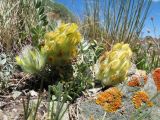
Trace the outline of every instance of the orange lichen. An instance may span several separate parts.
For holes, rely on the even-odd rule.
[[[146,72],[142,70],[138,70],[137,73],[137,74],[131,76],[131,80],[129,81],[127,85],[131,87],[140,86],[144,86],[147,82],[147,77]]]
[[[128,86],[132,87],[136,86],[140,86],[140,81],[139,76],[135,75],[134,75],[130,78],[132,79],[128,82]]]
[[[103,92],[99,93],[97,100],[96,98],[96,103],[102,106],[102,108],[108,112],[114,112],[118,109],[120,108],[122,101],[122,94],[118,88],[114,87],[113,87],[111,88],[110,88]]]
[[[144,84],[148,83],[147,82],[148,77],[146,76],[143,77],[144,81]]]
[[[157,88],[157,91],[160,92],[160,68],[158,68],[154,70],[152,74],[155,84]]]
[[[152,107],[154,105],[153,102],[149,101],[148,100],[147,105],[148,107]]]
[[[132,101],[136,109],[141,107],[142,103],[148,103],[146,104],[150,107],[154,105],[153,104],[149,99],[149,97],[147,93],[143,91],[140,91],[136,92],[132,98]]]

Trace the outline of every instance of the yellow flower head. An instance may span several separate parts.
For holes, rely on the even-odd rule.
[[[150,107],[154,105],[153,104],[149,99],[149,97],[147,93],[143,91],[140,91],[136,92],[132,98],[132,101],[136,109],[141,107],[142,103],[148,103],[146,104]]]
[[[114,45],[111,51],[107,52],[106,52],[100,57],[98,62],[99,68],[99,70],[97,74],[97,78],[103,81],[102,82],[105,86],[115,85],[125,80],[129,67],[130,69],[131,64],[131,60],[132,52],[129,46],[129,44],[119,43],[118,43]]]
[[[75,23],[69,24],[71,23],[67,24],[62,23],[59,27],[58,31],[59,29],[59,32],[64,33],[62,32],[66,32],[66,34],[70,34],[75,32],[76,30],[77,32],[78,27]]]
[[[122,94],[118,88],[114,87],[107,89],[106,91],[102,92],[99,94],[97,100],[96,98],[96,102],[97,104],[102,106],[102,108],[108,112],[114,112],[118,109],[120,108],[122,101]]]
[[[47,53],[49,57],[50,58],[52,57],[52,59],[53,60],[49,59],[51,63],[56,64],[63,64],[63,63],[68,61],[75,57],[77,54],[77,46],[81,41],[81,35],[79,31],[78,30],[78,26],[74,23],[69,23],[67,24],[61,24],[54,32],[50,32],[46,33],[44,37],[45,41],[45,45],[42,47],[42,51],[43,53]]]

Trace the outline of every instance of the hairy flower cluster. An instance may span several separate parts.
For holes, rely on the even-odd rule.
[[[157,88],[157,91],[160,92],[160,68],[158,68],[154,70],[152,74],[155,84]]]
[[[81,35],[79,31],[78,32],[78,27],[77,25],[73,23],[68,23],[70,24],[62,24],[54,30],[56,31],[46,33],[44,36],[44,44],[41,48],[41,50],[40,50],[37,48],[29,46],[25,47],[26,48],[22,51],[21,55],[16,57],[17,64],[21,66],[24,71],[30,73],[35,73],[39,71],[44,67],[46,62],[50,64],[57,65],[64,65],[65,63],[69,63],[77,54],[77,45],[80,43],[81,39]]]
[[[96,102],[97,104],[102,106],[104,110],[106,110],[108,112],[114,112],[118,109],[120,108],[122,101],[122,94],[118,88],[114,87],[113,87],[111,88],[110,88],[103,92],[99,93],[98,98],[97,97]]]
[[[102,83],[107,86],[114,85],[115,85],[125,80],[129,67],[130,69],[131,64],[131,60],[132,52],[129,46],[129,44],[119,43],[118,43],[114,45],[111,51],[107,52],[106,52],[99,58],[98,65],[99,69],[97,75],[97,79],[102,80]]]
[[[16,60],[17,64],[21,66],[24,71],[29,73],[33,74],[40,71],[44,66],[45,64],[45,59],[46,59],[45,55],[42,54],[39,50],[34,48],[30,46],[26,46],[22,51],[22,53],[18,56],[16,56]]]
[[[148,103],[146,104],[150,107],[154,105],[153,104],[149,99],[149,97],[147,93],[143,91],[140,91],[136,92],[132,98],[132,101],[136,109],[141,107],[142,103]]]
[[[45,40],[44,45],[42,48],[42,52],[47,54],[48,56],[48,60],[50,63],[58,65],[59,64],[63,64],[67,62],[77,55],[77,45],[80,43],[81,39],[81,35],[79,31],[78,32],[78,27],[77,25],[73,23],[72,24],[68,23],[70,24],[61,24],[55,31],[46,33],[44,37]]]

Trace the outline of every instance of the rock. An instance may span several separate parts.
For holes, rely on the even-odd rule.
[[[137,69],[135,64],[132,64],[132,65],[128,72],[128,75],[132,75],[135,74]]]
[[[2,110],[0,108],[0,116],[3,116],[4,115]]]
[[[152,120],[159,120],[160,118],[160,107],[155,106],[155,107],[152,108],[150,116],[151,116]]]
[[[81,102],[78,107],[79,107],[79,112],[78,119],[83,120],[89,120],[93,115],[93,118],[96,120],[104,118],[102,117],[106,118],[103,120],[123,120],[130,119],[131,114],[135,111],[133,106],[130,101],[125,101],[122,106],[121,109],[120,109],[114,113],[105,112],[102,107],[96,104],[94,100],[87,100],[85,101],[81,101]]]
[[[0,120],[8,120],[8,118],[0,108]]]
[[[9,120],[7,116],[5,115],[3,115],[3,120]]]
[[[13,99],[15,99],[19,97],[22,93],[23,92],[17,91],[13,91],[12,94]]]
[[[32,97],[38,97],[38,93],[33,90],[32,90],[30,91],[29,92]]]
[[[156,86],[152,77],[152,74],[149,74],[148,77],[147,83],[145,85],[143,89],[143,90],[147,92],[151,98],[155,95],[156,95],[157,91],[157,90]]]
[[[95,120],[99,119],[110,120],[126,120],[131,119],[131,116],[133,116],[133,119],[139,119],[140,117],[146,115],[145,120],[151,120],[149,119],[155,120],[159,120],[160,118],[160,92],[152,101],[154,102],[154,106],[152,107],[147,107],[137,114],[136,110],[133,105],[132,100],[131,100],[134,93],[135,92],[141,90],[143,90],[148,93],[150,98],[151,98],[157,94],[157,89],[155,85],[154,81],[151,74],[149,74],[148,77],[147,83],[143,85],[145,86],[135,87],[130,87],[125,84],[120,84],[117,86],[122,92],[124,96],[123,95],[123,100],[121,108],[117,110],[117,111],[113,113],[105,112],[101,106],[96,104],[94,96],[98,95],[97,94],[96,92],[99,92],[99,90],[95,92],[95,90],[87,90],[89,94],[91,92],[92,99],[89,97],[84,99],[84,97],[79,98],[72,108],[75,108],[74,111],[78,109],[78,112],[74,112],[74,114],[71,113],[73,110],[68,114],[71,114],[72,118],[75,118],[81,120],[91,120],[91,118],[94,118]],[[132,69],[131,75],[136,74],[136,70]],[[95,95],[93,95],[94,93]],[[72,116],[73,114],[74,116]]]
[[[92,98],[96,96],[96,92],[97,94],[99,90],[100,91],[102,88],[94,88],[86,90],[86,96],[92,97]],[[85,91],[83,94],[85,95]]]

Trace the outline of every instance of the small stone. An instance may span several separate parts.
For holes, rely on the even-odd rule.
[[[12,111],[16,113],[17,111],[17,109],[12,109]]]
[[[22,93],[22,92],[17,91],[13,91],[12,94],[13,99],[15,99],[19,97]]]
[[[5,115],[3,115],[3,120],[8,120],[8,117]]]
[[[29,91],[29,92],[32,97],[37,97],[38,95],[38,93],[33,90]]]
[[[0,108],[0,120],[8,120],[8,118]]]

